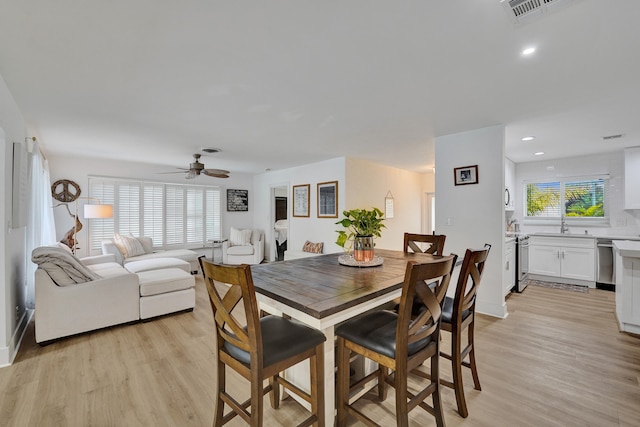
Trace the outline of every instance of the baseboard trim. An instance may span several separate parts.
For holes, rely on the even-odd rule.
[[[10,366],[13,362],[17,354],[28,325],[32,318],[34,313],[34,309],[27,309],[18,323],[8,347],[0,348],[0,367]]]

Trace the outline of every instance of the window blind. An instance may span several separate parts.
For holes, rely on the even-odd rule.
[[[190,185],[186,185],[91,177],[89,183],[90,196],[100,199],[102,203],[114,205],[114,219],[94,219],[88,220],[90,247],[92,251],[100,251],[102,240],[113,238],[115,232],[122,234],[151,237],[156,248],[178,247],[204,247],[208,240],[219,239],[221,235],[221,193],[219,187]]]

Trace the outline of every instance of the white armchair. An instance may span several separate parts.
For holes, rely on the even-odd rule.
[[[231,264],[235,265],[244,264],[260,264],[264,258],[264,233],[260,230],[255,229],[239,230],[232,227],[231,230],[230,238],[222,244],[222,260],[223,264]]]

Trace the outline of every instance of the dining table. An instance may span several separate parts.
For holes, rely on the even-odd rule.
[[[400,297],[406,269],[408,261],[425,262],[432,262],[443,257],[427,254],[406,252],[394,250],[376,249],[374,261],[366,264],[354,263],[352,258],[346,258],[343,253],[326,254],[310,257],[251,266],[253,281],[260,309],[270,314],[288,316],[323,332],[327,339],[324,345],[324,391],[325,419],[328,425],[332,425],[335,418],[335,349],[334,330],[337,325],[370,310],[378,308]],[[309,381],[308,366],[300,365],[285,373],[287,379],[304,387],[308,387]],[[351,260],[344,265],[345,260]],[[306,402],[300,401],[307,407]]]

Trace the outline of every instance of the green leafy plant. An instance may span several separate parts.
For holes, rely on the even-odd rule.
[[[383,212],[379,209],[375,207],[369,210],[363,209],[355,209],[342,211],[344,218],[336,223],[341,225],[347,230],[337,230],[338,236],[336,244],[344,248],[347,243],[355,236],[362,236],[381,237],[381,230],[386,226],[382,223],[383,219]]]

